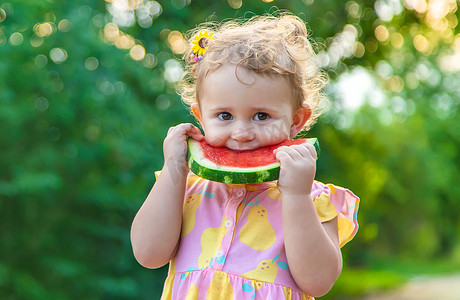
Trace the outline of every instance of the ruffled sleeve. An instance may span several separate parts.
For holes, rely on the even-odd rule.
[[[338,217],[338,226],[340,247],[341,247],[351,240],[356,234],[358,229],[357,214],[359,206],[359,198],[348,189],[330,184],[323,184],[315,181],[317,191],[316,195],[313,199],[317,213],[321,222],[326,222]]]
[[[202,183],[207,180],[200,177],[189,171],[187,178],[187,182],[186,189],[191,186],[193,186],[199,183]],[[155,179],[158,180],[158,178],[161,172],[161,170],[159,170],[154,172],[155,176]]]

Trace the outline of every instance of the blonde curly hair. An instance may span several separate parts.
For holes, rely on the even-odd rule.
[[[183,102],[189,107],[194,104],[199,104],[199,95],[200,87],[209,72],[218,68],[224,64],[233,64],[237,67],[241,66],[259,73],[264,73],[274,75],[286,76],[293,87],[295,92],[295,111],[303,105],[308,104],[312,111],[312,115],[305,125],[304,130],[310,129],[324,109],[327,98],[321,90],[327,81],[325,73],[319,69],[317,62],[316,55],[308,38],[308,33],[305,23],[298,17],[286,13],[279,16],[268,15],[251,17],[248,21],[240,20],[233,20],[219,24],[205,23],[190,31],[190,44],[196,35],[206,30],[213,32],[213,39],[208,39],[206,53],[200,61],[195,61],[191,47],[184,55],[186,65],[184,74],[179,84],[179,90]]]

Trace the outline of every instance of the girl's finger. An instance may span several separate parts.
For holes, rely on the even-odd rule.
[[[175,130],[176,126],[172,126],[174,127],[170,127],[168,130],[167,134],[169,134]]]
[[[286,160],[286,162],[288,157],[291,161],[296,160],[301,158],[301,155],[295,150],[291,148],[286,146],[283,146],[276,149],[276,154],[274,150],[275,157],[279,158],[278,157],[278,155],[282,155],[286,154],[287,155]],[[282,153],[284,154],[281,154]]]
[[[317,153],[316,155],[316,150],[313,145],[307,144],[303,144],[299,145],[294,145],[290,147],[292,148],[299,152],[302,157],[307,158],[311,157],[315,159],[316,159]]]
[[[303,157],[309,157],[310,155],[310,151],[304,146],[306,145],[292,145],[294,146],[290,146],[290,148],[295,150],[296,151]]]
[[[275,154],[276,159],[282,164],[286,164],[287,162],[292,161],[292,157],[282,149],[278,151]]]
[[[181,136],[186,137],[184,136],[188,136],[198,141],[201,141],[204,137],[201,132],[199,128],[190,123],[183,123],[169,129],[168,131],[168,135]]]
[[[188,133],[188,136],[198,141],[201,141],[204,137],[201,132],[197,127],[196,130],[191,131],[193,132]]]
[[[304,144],[306,148],[310,153],[310,154],[316,161],[317,157],[317,154],[316,149],[313,145],[309,144]]]
[[[282,146],[277,148],[272,152],[276,155],[277,152],[280,151],[285,151],[285,149],[289,148],[286,146]]]
[[[297,150],[291,146],[285,151],[295,160],[302,159],[303,157],[301,153]]]
[[[192,131],[195,126],[193,124],[189,123],[184,123],[176,126],[174,132],[176,134],[182,135],[186,135],[190,132]]]
[[[189,125],[191,126],[188,126],[186,131],[185,134],[190,137],[198,141],[201,141],[203,137],[203,136],[199,128],[198,128],[192,124]]]
[[[302,152],[300,151],[304,151],[306,150],[301,150],[301,146],[299,145],[291,145],[293,146],[288,146],[282,151],[286,151],[293,159],[298,159],[303,157]]]

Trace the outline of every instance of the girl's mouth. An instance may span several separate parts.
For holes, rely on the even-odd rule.
[[[260,147],[259,145],[256,145],[253,143],[249,144],[236,144],[227,146],[227,148],[228,148],[234,151],[250,151],[256,149]]]

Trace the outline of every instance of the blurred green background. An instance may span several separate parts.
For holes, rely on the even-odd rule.
[[[330,0],[183,0],[161,1],[142,0],[70,1],[42,0],[5,0],[0,6],[0,299],[159,299],[167,268],[149,270],[139,266],[132,255],[129,237],[131,221],[154,182],[153,171],[162,167],[162,142],[170,126],[193,120],[180,102],[174,87],[182,73],[181,55],[187,46],[183,33],[205,20],[217,21],[286,9],[298,15],[309,24],[321,64],[331,78],[327,91],[331,105],[309,135],[320,138],[323,153],[318,165],[317,179],[348,187],[361,197],[359,217],[360,229],[355,239],[343,248],[345,265],[343,273],[330,293],[321,299],[353,299],[370,292],[396,287],[415,275],[460,271],[459,173],[460,125],[460,45],[458,1],[452,0],[352,0],[348,1]]]

